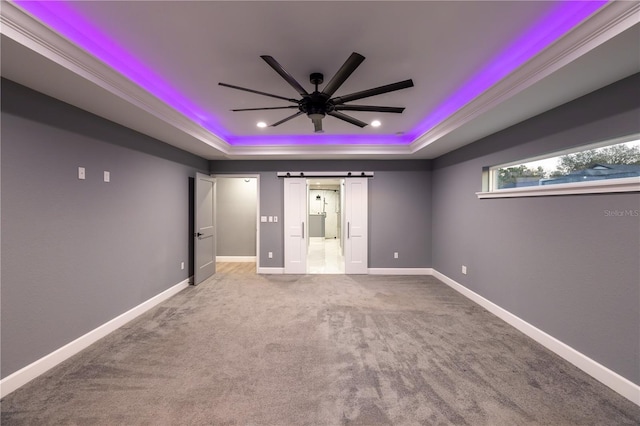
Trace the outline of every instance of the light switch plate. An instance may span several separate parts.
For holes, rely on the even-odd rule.
[[[110,182],[110,172],[108,171],[104,171],[104,182]]]
[[[85,168],[83,167],[78,167],[78,179],[83,180],[84,180],[86,176],[85,172]]]
[[[261,216],[260,218],[260,222],[264,223],[267,222],[267,216]]]

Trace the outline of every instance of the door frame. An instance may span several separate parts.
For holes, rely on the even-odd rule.
[[[236,173],[232,174],[226,174],[217,173],[209,175],[215,179],[221,178],[255,178],[257,187],[256,204],[256,274],[260,264],[260,174],[240,174]],[[217,209],[214,212],[214,217],[217,217]],[[215,205],[213,206],[217,206],[217,199]]]

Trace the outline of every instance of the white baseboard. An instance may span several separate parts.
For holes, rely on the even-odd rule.
[[[433,268],[369,268],[367,272],[371,275],[433,275]]]
[[[640,406],[640,386],[632,382],[555,338],[504,309],[434,269],[433,276],[468,298],[480,305],[495,315],[577,367],[634,403]]]
[[[256,256],[216,256],[216,262],[255,262],[256,260]]]
[[[257,269],[257,273],[260,274],[284,274],[284,267],[258,267]]]
[[[0,399],[42,374],[94,343],[160,303],[188,287],[191,278],[188,278],[124,313],[118,316],[80,337],[49,354],[13,373],[0,381]]]
[[[369,274],[396,275],[432,275],[466,297],[473,301],[566,360],[636,404],[640,406],[640,386],[630,381],[548,334],[523,320],[436,270],[429,268],[371,268]],[[59,364],[158,304],[176,294],[188,286],[190,278],[181,282],[62,347],[38,360],[13,373],[0,381],[0,398],[4,397],[25,384]],[[256,271],[260,274],[284,274],[284,267],[271,268],[261,267]]]
[[[368,274],[373,275],[433,275],[433,268],[368,268]],[[284,274],[284,267],[257,267],[257,274]]]

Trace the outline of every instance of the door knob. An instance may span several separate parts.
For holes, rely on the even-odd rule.
[[[197,237],[200,237],[205,234],[198,232],[196,234]]]

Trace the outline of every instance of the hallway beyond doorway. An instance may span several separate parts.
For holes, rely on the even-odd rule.
[[[345,268],[344,257],[340,249],[339,239],[335,238],[326,239],[322,237],[310,237],[307,258],[307,274],[345,274]]]

